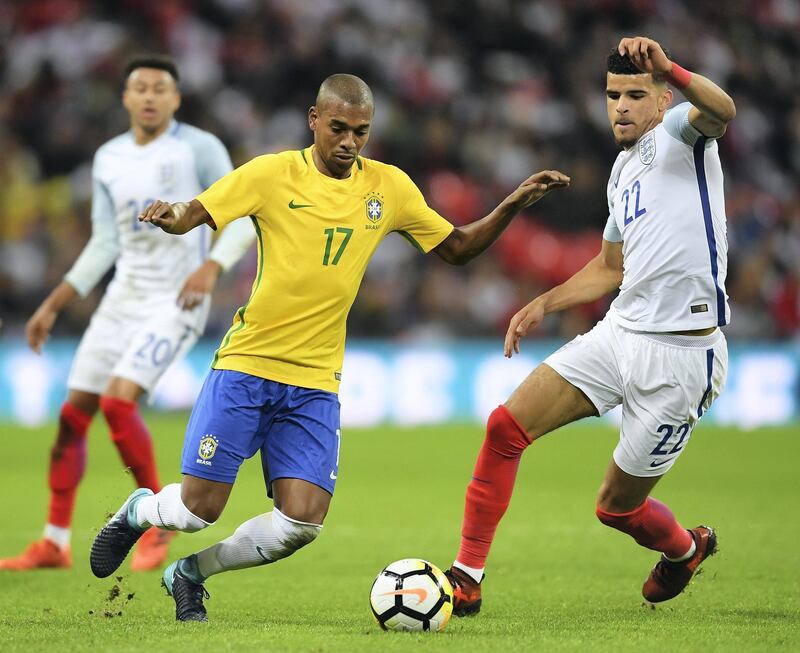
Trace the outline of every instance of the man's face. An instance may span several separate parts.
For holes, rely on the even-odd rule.
[[[655,83],[650,73],[644,73],[636,75],[607,73],[607,87],[606,91],[608,115],[616,143],[625,149],[632,147],[644,133],[660,123],[672,99],[672,92],[664,85]]]
[[[310,129],[314,132],[314,148],[333,177],[342,178],[349,176],[350,170],[369,138],[373,110],[371,106],[355,105],[334,99],[326,101],[321,107],[311,106],[308,116]]]
[[[167,71],[151,68],[137,68],[128,77],[123,95],[123,103],[131,118],[132,125],[140,128],[149,133],[156,132],[165,127],[172,119],[180,104],[181,99],[174,79]]]

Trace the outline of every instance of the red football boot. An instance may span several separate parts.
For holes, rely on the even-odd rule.
[[[135,572],[152,570],[160,568],[168,554],[169,544],[176,534],[174,531],[167,531],[152,527],[144,533],[139,540],[133,554],[131,562],[131,570]]]
[[[462,570],[456,567],[452,567],[444,572],[451,584],[453,589],[453,615],[460,617],[476,615],[480,610],[482,601],[481,596],[481,584],[477,582],[468,574]]]
[[[0,559],[0,570],[23,571],[46,568],[71,568],[72,562],[69,547],[63,549],[49,539],[41,539],[32,543],[24,552],[17,556],[4,559]]]
[[[700,564],[707,558],[717,552],[717,537],[712,528],[705,526],[699,526],[690,530],[695,542],[696,550],[693,556],[685,561],[677,562],[671,562],[663,556],[653,569],[644,584],[642,590],[643,598],[652,603],[662,602],[673,598],[684,590],[696,572]]]

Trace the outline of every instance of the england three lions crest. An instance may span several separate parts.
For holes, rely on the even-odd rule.
[[[656,153],[656,145],[655,134],[652,130],[638,142],[638,149],[640,160],[644,165],[650,165],[654,160]]]
[[[379,194],[375,193],[368,196],[365,201],[366,215],[370,222],[375,223],[379,222],[383,216],[384,207],[383,196]]]

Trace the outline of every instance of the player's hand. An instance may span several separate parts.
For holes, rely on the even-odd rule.
[[[221,271],[221,266],[215,261],[209,259],[194,271],[186,280],[178,296],[177,303],[183,310],[191,310],[201,303],[205,297],[213,292],[215,286],[219,275]]]
[[[511,320],[505,337],[504,346],[504,353],[505,357],[511,358],[513,354],[520,352],[520,342],[522,338],[537,327],[542,321],[544,317],[544,303],[537,298],[515,314]]]
[[[551,190],[555,189],[568,187],[570,182],[570,177],[556,170],[546,170],[537,173],[531,176],[522,183],[507,199],[511,202],[518,205],[520,209],[527,207],[537,201]]]
[[[672,61],[667,57],[659,43],[646,37],[621,38],[618,48],[620,55],[627,55],[635,66],[644,73],[652,73],[658,80],[672,70]]]
[[[58,315],[58,312],[53,310],[45,305],[41,305],[25,325],[25,334],[29,345],[34,352],[41,353],[41,348],[47,340]]]
[[[142,213],[137,217],[140,222],[151,223],[168,233],[175,233],[175,229],[178,218],[173,208],[172,204],[160,200],[156,200],[144,209]]]

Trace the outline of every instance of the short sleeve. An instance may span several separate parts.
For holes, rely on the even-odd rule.
[[[227,150],[221,141],[217,138],[209,134],[207,139],[196,149],[197,159],[197,167],[198,179],[202,187],[205,189],[209,188],[212,184],[233,170],[233,166]]]
[[[411,179],[402,171],[395,169],[397,173],[395,179],[398,202],[400,206],[396,214],[393,230],[401,234],[422,252],[427,253],[440,244],[454,229],[453,225],[428,206],[421,192]]]
[[[706,138],[708,147],[713,141],[713,139],[706,137],[689,122],[689,112],[693,105],[688,102],[684,102],[666,112],[663,122],[664,127],[668,134],[677,140],[681,141],[688,145],[693,147],[699,138]]]
[[[603,239],[610,242],[622,242],[623,238],[621,233],[613,216],[614,215],[609,215],[603,234]]]
[[[211,216],[217,228],[221,228],[230,222],[240,217],[258,214],[262,208],[264,199],[262,195],[262,189],[267,188],[275,166],[273,155],[264,155],[251,160],[218,180],[196,198]]]

